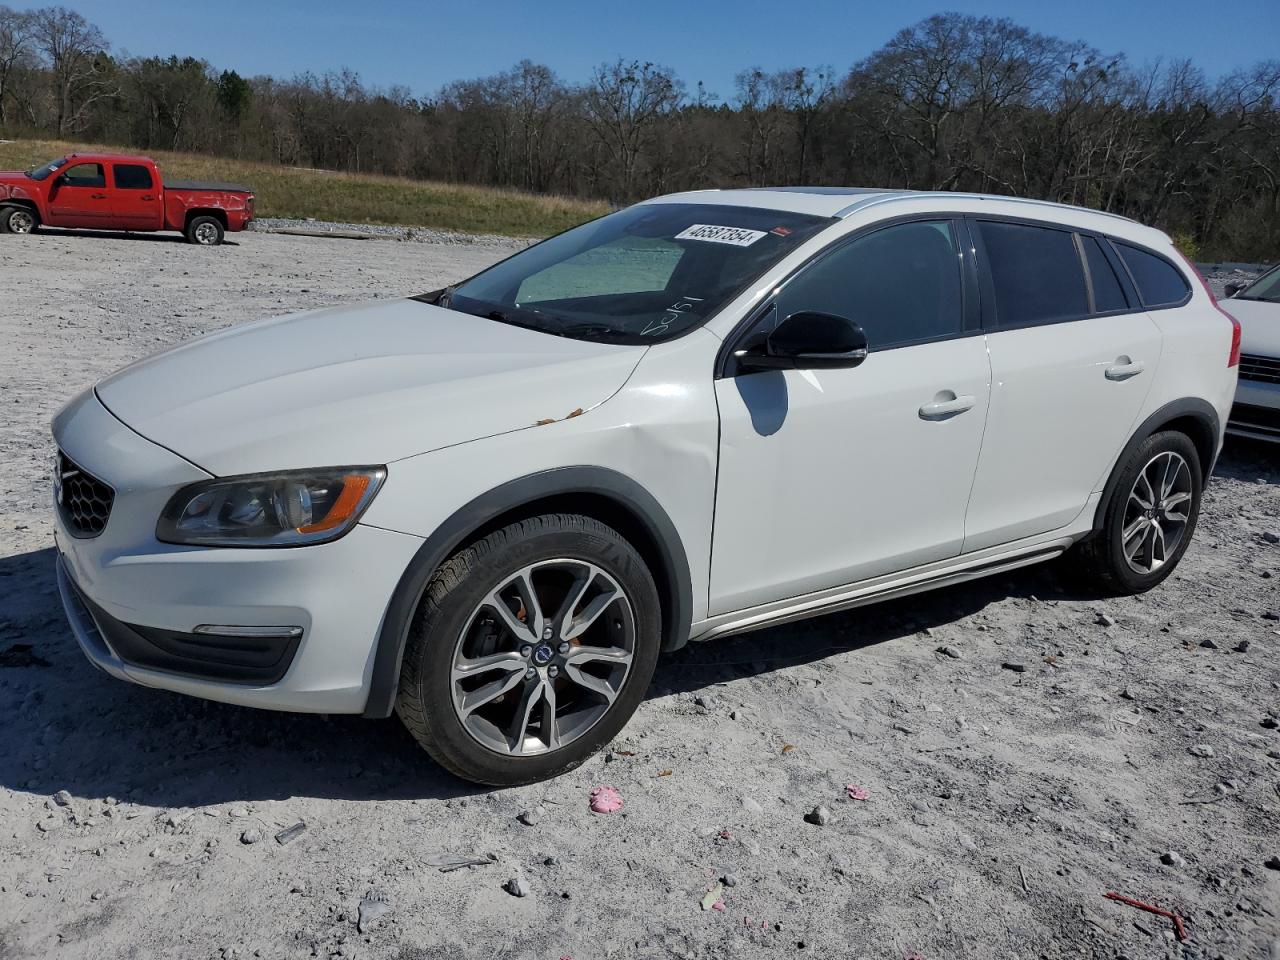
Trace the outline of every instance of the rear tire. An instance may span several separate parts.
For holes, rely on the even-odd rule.
[[[1189,545],[1198,519],[1202,497],[1202,469],[1198,451],[1186,434],[1167,430],[1148,437],[1117,468],[1119,475],[1106,504],[1101,528],[1076,548],[1076,569],[1095,585],[1110,594],[1125,595],[1140,593],[1152,589],[1172,573]]]
[[[461,778],[481,784],[510,786],[548,779],[577,767],[612,739],[636,710],[648,688],[659,653],[661,608],[653,578],[635,548],[617,532],[592,518],[567,513],[533,517],[504,527],[453,555],[432,577],[411,628],[400,676],[396,712],[416,740],[437,762]]]
[[[185,232],[186,239],[193,244],[207,246],[214,246],[222,243],[225,235],[224,227],[217,218],[210,216],[196,216],[188,223]]]
[[[7,206],[0,209],[0,232],[19,234],[23,235],[35,233],[39,226],[39,215],[28,207],[18,206]]]

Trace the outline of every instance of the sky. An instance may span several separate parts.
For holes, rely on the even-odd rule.
[[[496,73],[525,58],[548,65],[567,81],[586,81],[596,65],[623,56],[671,66],[692,92],[699,80],[724,99],[732,98],[734,76],[742,69],[830,65],[840,74],[906,26],[944,9],[1012,19],[1038,32],[1087,41],[1105,53],[1123,52],[1137,65],[1157,59],[1192,58],[1212,79],[1263,59],[1280,58],[1280,0],[1083,0],[972,4],[955,0],[868,2],[860,0],[639,0],[623,3],[613,0],[450,0],[359,0],[223,0],[197,3],[168,0],[60,0],[102,28],[115,51],[138,55],[192,55],[246,76],[265,74],[286,78],[300,72],[353,68],[370,87],[406,86],[417,96],[432,94],[449,81]],[[37,7],[44,3],[9,2],[12,7]]]

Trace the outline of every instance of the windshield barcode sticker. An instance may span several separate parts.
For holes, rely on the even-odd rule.
[[[694,224],[675,236],[675,240],[698,240],[708,242],[723,243],[738,246],[749,246],[767,235],[765,231],[714,225]]]

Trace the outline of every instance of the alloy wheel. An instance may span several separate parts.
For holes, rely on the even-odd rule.
[[[1176,554],[1186,534],[1192,510],[1193,488],[1191,470],[1186,460],[1178,453],[1167,451],[1156,455],[1139,472],[1126,504],[1121,535],[1122,550],[1126,561],[1133,571],[1144,575],[1154,573]]]
[[[8,226],[10,232],[17,234],[29,234],[34,230],[35,224],[35,219],[33,215],[26,210],[16,209],[9,215]]]
[[[205,245],[212,245],[216,243],[218,238],[218,232],[217,228],[214,224],[207,222],[198,224],[195,228],[194,235],[198,244]]]
[[[600,566],[582,560],[563,558],[533,563],[502,579],[472,611],[457,641],[453,657],[450,685],[455,712],[468,734],[486,748],[505,755],[522,756],[556,751],[581,737],[606,715],[628,679],[635,650],[636,622],[632,604],[618,580]]]

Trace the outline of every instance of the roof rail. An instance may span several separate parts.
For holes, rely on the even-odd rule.
[[[866,197],[843,208],[834,215],[838,218],[844,218],[857,211],[877,204],[924,197],[944,197],[953,199],[976,200],[988,200],[1079,211],[1112,218],[1131,223],[1139,223],[1129,217],[1114,213],[1076,205],[1036,199],[988,194],[941,191],[902,192],[896,191],[885,191],[879,195]]]

